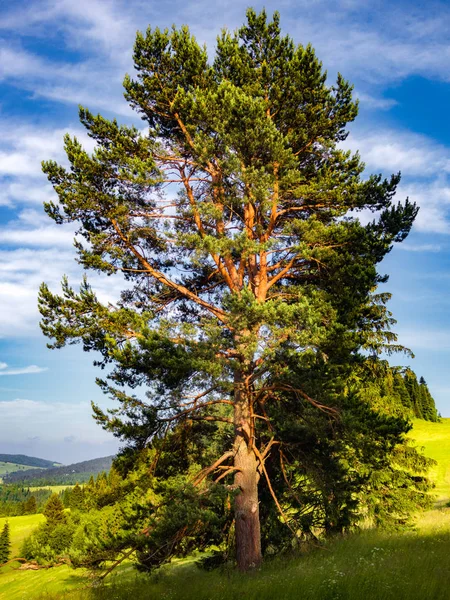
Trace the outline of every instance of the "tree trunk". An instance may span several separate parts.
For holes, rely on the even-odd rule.
[[[235,373],[235,401],[234,413],[235,441],[234,446],[235,454],[234,465],[237,469],[235,477],[235,485],[239,491],[235,499],[235,526],[237,563],[239,570],[246,571],[258,567],[262,562],[258,493],[258,486],[259,474],[257,469],[258,465],[255,453],[252,448],[253,444],[253,432],[249,392],[245,389],[242,373]]]

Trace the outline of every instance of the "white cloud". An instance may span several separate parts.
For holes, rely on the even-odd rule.
[[[40,317],[37,306],[38,289],[42,282],[46,282],[54,292],[59,293],[61,279],[64,274],[68,275],[70,283],[76,288],[80,282],[83,274],[81,267],[74,261],[76,251],[63,244],[59,247],[26,247],[10,249],[0,249],[0,337],[26,337],[38,335],[42,335],[38,326]],[[127,286],[121,276],[110,277],[89,273],[89,279],[101,302],[117,302],[121,290]],[[73,237],[68,235],[69,241]]]
[[[50,225],[46,227],[30,228],[24,228],[16,227],[13,223],[13,228],[5,227],[0,229],[0,243],[4,245],[10,245],[24,247],[36,246],[41,248],[46,247],[69,247],[73,245],[73,237],[74,232],[72,227],[54,226]]]
[[[420,350],[439,352],[448,351],[450,350],[450,330],[442,329],[422,329],[418,327],[410,330],[403,330],[397,331],[399,344],[400,343],[413,350],[413,352]]]
[[[346,148],[359,152],[369,171],[375,170],[389,173],[401,171],[403,175],[422,178],[450,172],[450,149],[425,136],[404,130],[394,129],[378,129],[357,130],[353,131],[342,145]]]
[[[0,436],[2,440],[13,423],[15,431],[24,438],[34,436],[38,432],[49,440],[53,439],[62,441],[65,436],[72,435],[76,432],[76,436],[80,441],[92,439],[94,433],[96,437],[111,437],[98,426],[92,418],[92,411],[89,402],[81,402],[76,404],[59,402],[50,403],[25,399],[16,399],[9,401],[0,402]]]
[[[395,99],[379,97],[357,90],[354,95],[359,101],[362,108],[378,109],[383,110],[388,110],[394,106],[395,106],[399,103]]]
[[[386,129],[377,130],[373,129],[362,130],[356,129],[343,144],[344,148],[359,152],[368,172],[381,172],[386,176],[401,171],[402,179],[397,192],[397,200],[402,201],[407,197],[418,205],[420,209],[414,225],[416,231],[426,233],[450,234],[450,148],[438,143],[426,136],[404,130]],[[368,223],[374,216],[362,213],[361,220]]]
[[[405,251],[412,252],[440,252],[442,248],[439,244],[413,244],[402,242],[395,247]]]
[[[399,198],[407,196],[412,201],[416,203],[420,209],[414,225],[415,230],[423,233],[450,234],[450,183],[440,178],[430,182],[413,182],[401,185],[399,189]]]
[[[8,367],[7,363],[2,362],[0,365],[0,376],[9,376],[30,374],[34,374],[41,373],[47,370],[47,368],[43,368],[35,365],[30,365],[25,367],[17,368],[12,368]]]

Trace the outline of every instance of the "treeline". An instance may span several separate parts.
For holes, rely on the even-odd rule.
[[[376,380],[367,384],[366,395],[374,407],[385,412],[406,418],[416,418],[434,422],[439,422],[439,415],[433,398],[423,377],[418,380],[416,374],[410,369],[391,368],[387,363],[383,363],[384,370],[381,376]]]
[[[110,473],[102,472],[95,477],[91,475],[85,486],[80,486],[78,482],[72,487],[68,487],[57,494],[65,508],[84,511],[106,504],[110,501],[111,489],[117,486],[118,477],[116,472],[113,468]],[[52,489],[32,489],[23,487],[19,485],[9,484],[0,486],[0,516],[20,516],[30,514],[42,513],[52,493]]]
[[[5,483],[26,483],[35,486],[62,485],[74,485],[74,484],[88,481],[92,475],[96,475],[101,472],[107,471],[111,468],[113,457],[109,456],[76,463],[71,465],[42,470],[29,470],[25,472],[18,472],[9,474],[4,476]]]
[[[0,487],[0,517],[11,516],[20,516],[30,514],[41,513],[52,492],[46,489],[29,490],[31,489],[15,485],[4,485]]]
[[[60,465],[58,463],[44,459],[37,458],[19,454],[0,454],[0,462],[7,462],[22,465],[45,469],[54,467]]]

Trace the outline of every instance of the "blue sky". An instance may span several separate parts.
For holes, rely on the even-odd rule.
[[[42,202],[54,196],[40,169],[40,161],[51,158],[63,161],[62,135],[69,130],[91,147],[77,120],[77,104],[129,123],[140,123],[123,99],[121,84],[125,72],[132,72],[131,52],[136,30],[148,27],[187,23],[200,41],[213,48],[216,34],[223,26],[234,29],[242,23],[247,2],[120,0],[17,0],[0,4],[0,452],[21,452],[67,462],[110,454],[118,448],[115,440],[95,425],[90,416],[89,400],[109,405],[95,384],[92,358],[77,347],[50,352],[38,327],[37,288],[45,280],[55,290],[64,272],[76,283],[82,274],[75,263],[70,228],[57,227],[42,213]],[[345,145],[360,152],[369,172],[404,173],[397,199],[409,197],[420,205],[419,215],[409,240],[395,247],[380,268],[391,276],[385,289],[394,294],[390,306],[398,322],[399,341],[412,348],[417,357],[411,361],[398,356],[391,362],[409,365],[426,379],[443,416],[450,416],[450,383],[447,366],[450,360],[450,160],[450,38],[450,7],[447,3],[352,0],[285,0],[253,3],[254,8],[280,11],[282,28],[301,44],[312,43],[332,79],[339,71],[355,85],[355,93],[360,99],[360,114]],[[93,278],[101,299],[115,297],[121,284],[113,278]]]

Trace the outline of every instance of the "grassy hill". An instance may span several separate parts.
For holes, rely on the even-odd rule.
[[[65,486],[72,484],[81,483],[87,481],[91,475],[95,475],[101,472],[110,470],[114,456],[107,456],[69,465],[44,469],[33,469],[26,472],[15,473],[11,474],[4,478],[5,483],[16,483],[28,486],[41,487],[59,485]]]
[[[49,468],[57,466],[61,464],[56,462],[45,459],[18,454],[0,454],[0,462],[13,463],[30,467],[35,468]]]
[[[247,600],[295,600],[302,598],[309,600],[448,600],[450,585],[450,569],[446,568],[450,551],[450,509],[441,509],[428,512],[420,517],[417,530],[406,533],[387,533],[379,531],[363,531],[359,534],[332,539],[324,546],[289,560],[279,559],[268,561],[257,574],[245,575],[234,572],[228,573],[199,571],[190,561],[177,561],[177,565],[165,567],[154,577],[138,574],[129,565],[123,565],[116,575],[110,576],[103,585],[92,586],[92,580],[85,570],[74,570],[64,566],[37,571],[16,571],[5,566],[0,572],[0,600],[59,600],[64,597],[73,600],[148,600],[233,600],[238,597]],[[9,519],[16,547],[19,536],[23,539],[38,523],[35,517],[14,517]]]
[[[10,473],[36,469],[36,467],[23,465],[21,464],[9,462],[0,461],[0,478],[5,475]]]
[[[430,477],[434,482],[436,486],[434,492],[439,503],[444,503],[450,501],[450,417],[442,420],[438,423],[434,423],[421,420],[414,420],[414,426],[409,435],[418,445],[423,447],[425,455],[436,460],[437,464],[430,472]]]
[[[24,455],[0,454],[0,483],[2,483],[3,476],[8,476],[13,473],[20,473],[27,470],[36,470],[41,471],[45,469],[57,466],[60,466],[60,463],[56,463],[48,460]]]

